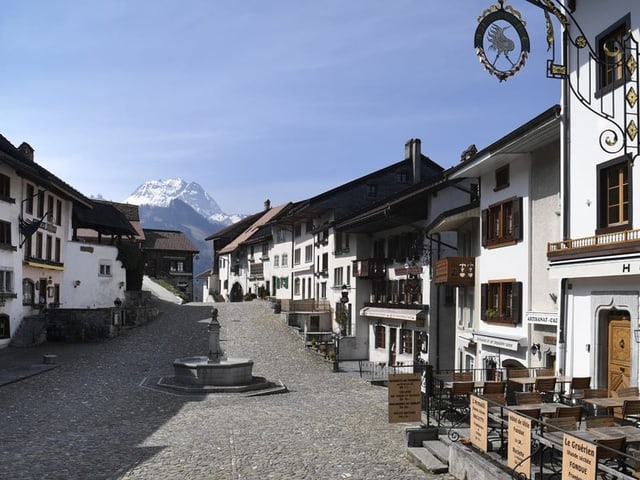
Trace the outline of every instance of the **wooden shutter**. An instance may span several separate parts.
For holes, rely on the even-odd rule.
[[[522,240],[523,234],[522,229],[523,217],[522,210],[523,198],[519,197],[514,199],[512,204],[513,226],[513,238],[516,242]]]
[[[513,282],[512,287],[512,320],[514,324],[520,324],[522,320],[522,282]]]
[[[481,284],[480,302],[481,300],[480,315],[481,320],[486,321],[486,315],[485,313],[487,309],[488,301],[488,285],[487,283],[486,283]]]
[[[488,209],[484,209],[481,213],[481,217],[482,223],[481,227],[482,235],[482,246],[485,247],[487,246],[488,229],[489,213]]]

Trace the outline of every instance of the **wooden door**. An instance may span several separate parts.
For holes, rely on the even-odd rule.
[[[608,335],[608,389],[612,391],[630,386],[631,362],[631,350],[630,321],[628,316],[621,315],[609,316]]]

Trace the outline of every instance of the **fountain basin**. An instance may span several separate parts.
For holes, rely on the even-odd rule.
[[[249,359],[235,358],[222,359],[216,362],[211,362],[208,357],[188,357],[177,359],[173,363],[175,376],[175,380],[179,382],[197,386],[220,386],[224,387],[250,385],[254,382],[252,374],[253,361]]]

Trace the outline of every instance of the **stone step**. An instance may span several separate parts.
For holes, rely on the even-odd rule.
[[[449,445],[442,442],[438,440],[423,441],[423,446],[441,462],[448,465],[449,453]]]
[[[407,452],[410,461],[425,471],[432,473],[448,473],[448,468],[447,464],[443,463],[427,449],[422,447],[408,447]]]

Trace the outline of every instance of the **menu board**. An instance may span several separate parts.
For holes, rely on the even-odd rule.
[[[488,435],[488,402],[480,397],[471,394],[470,399],[470,439],[472,444],[477,448],[483,452],[486,452],[488,443],[487,439]]]
[[[511,411],[509,411],[508,420],[508,448],[507,463],[508,467],[519,473],[524,473],[528,479],[531,475],[531,419]]]
[[[411,373],[407,374],[390,374],[388,377],[388,399],[389,423],[418,422],[422,421],[421,404],[421,375],[418,373]]]
[[[562,480],[595,480],[597,467],[596,464],[596,447],[591,443],[568,434],[564,434],[563,439]]]

